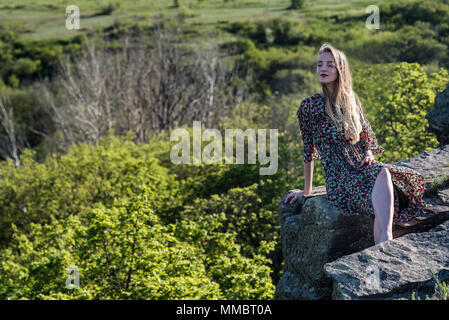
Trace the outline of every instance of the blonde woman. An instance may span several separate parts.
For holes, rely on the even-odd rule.
[[[330,203],[335,206],[354,214],[374,214],[374,244],[393,239],[392,230],[394,224],[402,225],[415,217],[425,213],[426,204],[422,199],[424,188],[424,177],[416,171],[406,167],[384,164],[375,160],[374,156],[385,152],[379,145],[361,104],[352,87],[352,80],[347,59],[343,52],[326,43],[320,47],[317,65],[317,75],[322,86],[322,91],[302,100],[297,114],[304,144],[305,182],[305,191],[298,189],[290,191],[285,201],[291,203],[300,197],[311,194],[314,163],[314,159],[321,159],[325,172],[327,197]]]

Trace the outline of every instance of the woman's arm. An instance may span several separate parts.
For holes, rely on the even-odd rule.
[[[303,99],[297,113],[301,133],[303,141],[304,151],[304,177],[305,181],[304,194],[308,195],[312,192],[312,187],[314,164],[314,159],[320,159],[320,156],[314,143],[313,138],[313,132],[315,124],[311,115],[309,107],[307,104],[305,99]]]
[[[314,170],[314,160],[311,161],[304,164],[304,174],[305,184],[304,191],[304,195],[309,195],[312,191],[313,172]]]
[[[303,142],[304,163],[310,162],[315,159],[321,159],[313,140],[313,135],[315,123],[310,113],[310,106],[306,104],[306,99],[303,99],[297,113],[298,120]]]

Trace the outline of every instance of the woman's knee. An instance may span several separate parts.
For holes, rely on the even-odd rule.
[[[387,168],[382,168],[377,177],[376,182],[380,180],[383,183],[389,183],[391,180],[391,174]]]
[[[388,169],[384,167],[385,168],[382,168],[379,174],[380,176],[381,174],[383,178],[389,179],[391,178],[391,174]]]
[[[377,194],[378,193],[388,192],[386,188],[385,190],[385,184],[393,186],[392,185],[391,174],[387,168],[382,168],[377,177],[373,188],[372,197],[373,205]]]

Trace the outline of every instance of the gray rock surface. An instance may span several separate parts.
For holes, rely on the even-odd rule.
[[[449,176],[449,144],[445,145],[430,151],[425,151],[411,158],[397,162],[391,163],[393,164],[408,167],[416,170],[424,176],[426,184],[426,190],[425,194],[430,191],[431,185],[436,178],[444,176]]]
[[[279,222],[281,226],[281,241],[284,260],[284,271],[281,279],[276,287],[275,299],[332,299],[333,285],[334,280],[324,271],[324,265],[345,256],[360,252],[374,246],[373,231],[374,216],[352,216],[333,206],[327,201],[325,186],[314,188],[310,196],[300,198],[294,204],[284,204],[286,195],[282,198],[279,208]],[[444,184],[435,186],[434,180],[443,177],[449,177],[449,166],[444,165],[449,161],[449,144],[440,148],[422,153],[410,159],[395,163],[397,165],[407,166],[420,172],[426,178],[426,187],[424,199],[433,213],[430,217],[416,225],[405,230],[394,230],[395,241],[409,233],[426,233],[437,225],[440,225],[449,219],[449,185]],[[399,292],[398,299],[403,293]],[[410,234],[412,241],[414,236]],[[421,241],[419,237],[415,241]]]
[[[408,234],[402,237],[375,245],[360,252],[342,257],[324,266],[325,273],[333,280],[333,286],[332,299],[412,299],[412,292],[417,292],[421,298],[427,296],[432,297],[436,280],[434,275],[441,281],[449,281],[449,220],[428,232]]]
[[[393,164],[399,165],[411,168],[416,170],[424,176],[426,185],[425,187],[424,198],[430,210],[436,213],[440,213],[449,212],[449,184],[438,185],[436,182],[449,178],[449,144],[430,151],[423,152],[409,159],[394,163]],[[444,221],[440,221],[441,224]]]
[[[449,144],[449,83],[444,92],[438,93],[435,99],[434,108],[429,111],[425,117],[428,120],[430,132],[431,131],[436,134],[437,138],[441,145]]]
[[[286,194],[280,203],[280,220],[283,221],[281,229],[281,237],[284,260],[284,273],[276,288],[275,299],[303,299],[312,300],[329,298],[331,294],[331,282],[322,270],[324,264],[344,255],[359,251],[375,244],[372,233],[373,227],[373,216],[353,216],[331,205],[325,195],[321,195],[317,192],[292,204],[284,204]],[[299,210],[302,214],[287,214],[289,206],[291,208],[290,212],[295,212]]]

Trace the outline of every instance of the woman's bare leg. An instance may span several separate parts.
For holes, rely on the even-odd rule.
[[[387,168],[383,168],[380,172],[373,187],[372,196],[373,205],[375,213],[375,220],[377,219],[378,226],[380,230],[380,236],[377,240],[376,244],[384,241],[393,239],[392,233],[392,229],[394,209],[394,200],[393,185],[391,179],[391,175]],[[373,231],[376,232],[376,229]]]

